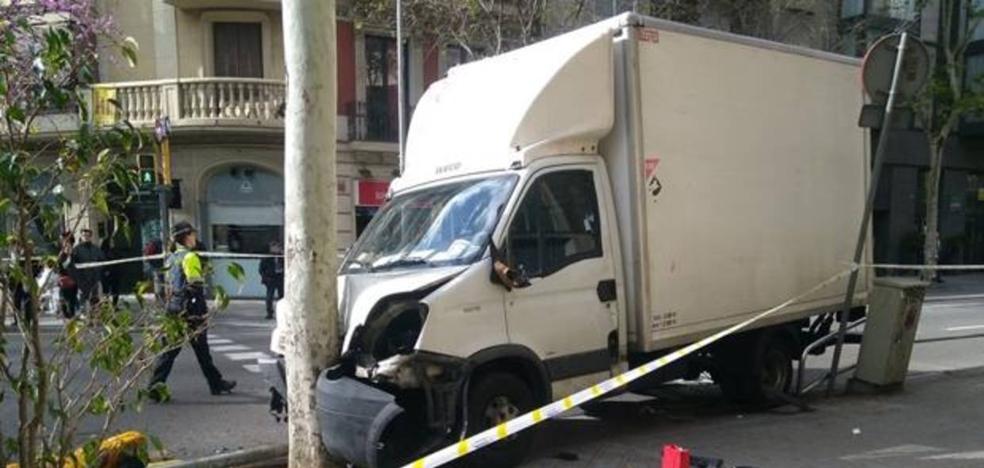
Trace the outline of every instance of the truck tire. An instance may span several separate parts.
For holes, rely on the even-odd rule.
[[[769,344],[758,354],[753,369],[751,385],[751,401],[757,403],[772,403],[778,400],[777,395],[788,394],[793,380],[793,359],[792,352],[787,344],[781,340],[771,340]]]
[[[756,340],[742,340],[735,343],[754,344],[752,352],[734,347],[726,352],[724,358],[718,360],[716,369],[712,371],[712,377],[719,386],[727,399],[736,403],[747,404],[765,404],[777,402],[779,394],[789,393],[793,379],[793,353],[791,345],[778,333],[763,332],[759,334]]]
[[[533,391],[523,379],[509,373],[493,372],[478,377],[470,386],[467,411],[468,419],[468,437],[535,409],[536,402]],[[510,467],[518,465],[530,450],[534,439],[533,429],[528,429],[520,433],[470,454],[461,466],[502,467]]]

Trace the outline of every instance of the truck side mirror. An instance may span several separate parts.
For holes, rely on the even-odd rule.
[[[489,242],[492,266],[491,277],[492,282],[502,285],[508,290],[525,288],[531,285],[525,273],[520,269],[512,268],[499,250],[490,236]]]

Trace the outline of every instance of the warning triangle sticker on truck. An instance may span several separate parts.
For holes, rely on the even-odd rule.
[[[659,157],[651,156],[644,159],[644,172],[646,179],[649,179],[654,173],[660,161]]]
[[[655,156],[651,156],[644,159],[644,172],[647,183],[648,191],[653,199],[654,199],[658,196],[662,189],[662,185],[655,175],[656,170],[660,162],[660,158]]]

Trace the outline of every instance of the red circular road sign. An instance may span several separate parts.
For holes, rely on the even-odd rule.
[[[890,91],[892,78],[901,38],[901,34],[891,34],[881,38],[869,48],[863,60],[862,69],[862,79],[865,92],[874,103],[886,103]],[[910,35],[907,40],[900,78],[897,89],[897,96],[903,100],[918,93],[926,83],[929,77],[930,61],[928,50],[922,42]]]

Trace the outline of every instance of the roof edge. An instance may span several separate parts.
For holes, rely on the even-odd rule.
[[[622,27],[649,27],[667,31],[683,33],[715,40],[740,44],[758,48],[799,55],[811,58],[835,62],[855,66],[860,66],[862,62],[860,58],[799,46],[781,43],[769,40],[691,25],[647,16],[636,13],[628,12],[615,17],[618,25]]]

